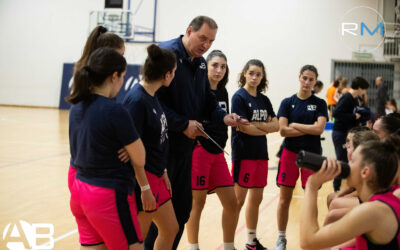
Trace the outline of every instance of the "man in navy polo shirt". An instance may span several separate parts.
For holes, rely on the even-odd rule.
[[[382,76],[378,76],[375,81],[376,87],[377,85],[377,90],[375,98],[375,118],[378,118],[385,115],[385,105],[388,100],[389,100],[388,93],[387,94],[388,90],[387,87],[384,82]]]
[[[210,89],[207,73],[206,61],[202,56],[211,46],[215,39],[218,27],[214,20],[205,16],[198,16],[192,20],[184,35],[179,36],[179,37],[159,44],[159,47],[169,50],[175,54],[177,59],[177,67],[174,78],[169,87],[162,87],[157,93],[163,109],[167,117],[168,125],[168,135],[170,144],[167,168],[169,177],[172,185],[172,201],[177,219],[179,224],[179,231],[174,242],[173,249],[177,248],[184,229],[185,224],[189,218],[192,205],[191,174],[192,154],[195,143],[196,136],[205,136],[198,127],[202,127],[201,123],[197,121],[209,120],[220,123],[224,123],[229,126],[236,126],[237,122],[248,123],[248,121],[243,119],[239,119],[236,114],[227,114],[218,104],[215,96]],[[145,241],[145,249],[153,249],[155,239],[157,235],[157,228],[153,223]]]

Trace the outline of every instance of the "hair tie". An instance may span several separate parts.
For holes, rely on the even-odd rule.
[[[99,26],[99,32],[102,33],[106,33],[107,32],[107,28],[103,27],[104,26]]]

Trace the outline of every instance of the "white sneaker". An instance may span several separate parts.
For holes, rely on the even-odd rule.
[[[286,250],[286,247],[287,241],[285,237],[278,237],[278,239],[275,246],[274,250]]]

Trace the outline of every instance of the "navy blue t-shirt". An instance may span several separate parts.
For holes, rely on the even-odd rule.
[[[268,97],[260,93],[255,97],[249,94],[244,88],[240,88],[232,97],[232,113],[235,113],[251,122],[266,122],[269,115],[272,118],[276,117],[270,101]],[[232,148],[232,161],[247,160],[268,160],[267,140],[265,135],[259,136],[252,136],[235,130],[237,129],[232,127],[232,138],[231,142]]]
[[[207,133],[211,137],[223,148],[225,148],[228,137],[227,126],[223,124],[210,121],[211,117],[207,120],[203,120],[202,123],[204,128]],[[220,107],[229,114],[229,101],[227,89],[223,88],[224,89],[211,90],[215,95]],[[207,152],[214,154],[218,154],[223,151],[217,147],[212,141],[206,138],[202,137],[198,137],[197,139]]]
[[[284,99],[281,103],[278,113],[278,118],[282,117],[286,117],[288,120],[288,124],[293,123],[298,123],[311,125],[315,123],[321,116],[328,118],[327,109],[327,105],[324,100],[312,95],[308,98],[304,100],[297,97],[297,94],[295,94],[290,97]],[[320,154],[322,153],[321,143],[320,139],[320,135],[302,135],[304,136],[292,137],[286,137],[284,141],[284,147],[293,152],[297,153],[301,150],[304,150]]]
[[[167,165],[168,155],[168,133],[167,120],[162,108],[157,98],[148,94],[141,84],[137,84],[126,94],[123,104],[128,110],[134,121],[135,126],[145,147],[146,153],[146,159],[145,170],[160,177],[162,176]]]
[[[121,104],[117,104],[115,100],[98,95],[91,95],[86,101],[82,101],[72,106],[70,110],[69,121],[69,132],[71,159],[73,159],[74,164],[78,171],[76,177],[81,180],[90,184],[110,188],[117,188],[117,186],[126,185],[131,189],[134,183],[134,173],[133,168],[130,163],[122,163],[118,157],[118,150],[136,141],[139,137],[137,133],[132,120],[127,110]]]

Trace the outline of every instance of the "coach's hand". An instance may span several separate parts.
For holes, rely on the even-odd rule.
[[[199,127],[204,130],[204,129],[201,123],[200,123],[195,120],[189,120],[188,126],[187,127],[183,132],[187,137],[191,139],[195,139],[198,136],[202,136],[206,138],[208,137],[202,133],[198,128]]]
[[[232,114],[227,114],[224,118],[224,123],[228,126],[237,127],[239,125],[248,125],[250,124],[248,120],[244,118],[242,118],[238,115],[235,113],[230,113]]]

